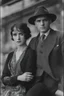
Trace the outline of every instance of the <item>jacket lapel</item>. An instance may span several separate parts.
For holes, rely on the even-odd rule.
[[[56,42],[56,37],[57,37],[55,33],[55,31],[51,30],[49,35],[46,39],[43,44],[43,50],[41,51],[44,51],[46,56],[48,56],[54,47],[54,46]]]

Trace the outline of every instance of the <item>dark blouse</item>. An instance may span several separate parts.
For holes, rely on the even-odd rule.
[[[2,81],[4,83],[4,85],[15,86],[19,84],[20,84],[28,87],[27,88],[29,88],[30,86],[32,86],[33,83],[34,83],[35,74],[36,74],[36,52],[29,47],[26,50],[25,53],[21,61],[21,59],[18,65],[20,65],[20,70],[21,70],[21,72],[19,72],[19,74],[16,74],[16,75],[11,75],[11,72],[9,68],[9,63],[12,64],[10,63],[12,61],[12,57],[13,57],[14,52],[9,53],[8,57],[7,58],[3,71],[3,73],[2,73]],[[24,72],[32,72],[33,75],[34,75],[34,78],[30,82],[21,81],[17,80],[17,76],[24,73]],[[19,68],[19,67],[18,68]],[[19,69],[18,69],[19,70]]]

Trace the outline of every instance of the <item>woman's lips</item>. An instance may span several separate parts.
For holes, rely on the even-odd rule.
[[[22,41],[17,41],[19,43]]]

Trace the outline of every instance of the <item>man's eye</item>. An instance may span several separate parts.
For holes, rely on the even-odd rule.
[[[40,22],[42,20],[38,20],[35,22]]]
[[[48,21],[48,19],[44,19],[44,21]]]

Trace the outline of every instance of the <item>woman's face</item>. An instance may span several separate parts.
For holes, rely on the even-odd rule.
[[[18,46],[21,46],[25,44],[26,42],[24,34],[22,32],[15,30],[17,31],[13,31],[12,33],[13,39]]]

